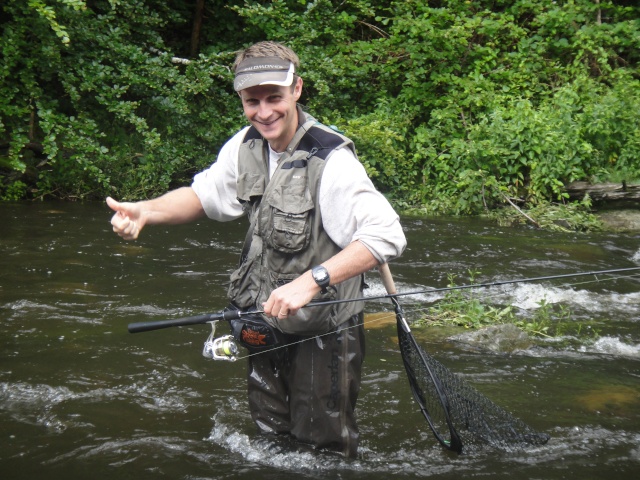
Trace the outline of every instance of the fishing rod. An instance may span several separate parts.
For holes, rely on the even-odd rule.
[[[411,391],[436,439],[447,449],[459,453],[475,445],[488,445],[511,452],[546,444],[550,436],[543,432],[538,432],[493,402],[434,358],[418,344],[412,333],[397,297],[426,293],[485,287],[593,275],[601,275],[637,271],[640,267],[604,270],[490,282],[433,289],[426,289],[397,293],[389,268],[386,263],[379,266],[380,277],[388,294],[354,299],[311,303],[302,308],[339,303],[390,298],[395,310],[399,347]],[[134,333],[176,326],[210,323],[213,330],[204,345],[203,356],[217,360],[234,361],[238,359],[238,348],[234,340],[236,334],[214,338],[216,322],[227,319],[233,325],[233,321],[249,315],[264,313],[264,311],[241,311],[228,309],[224,311],[171,320],[133,323],[129,325],[129,332]]]
[[[592,276],[636,271],[640,270],[640,267],[627,268],[582,272],[509,280],[436,288],[429,288],[405,292],[398,292],[375,296],[370,296],[351,299],[343,299],[309,303],[301,308],[311,308],[317,306],[325,306],[335,304],[386,299],[395,299],[399,297],[430,293],[438,293],[457,290],[477,288],[481,288],[511,284],[526,283],[584,276]],[[240,311],[234,310],[205,314],[181,318],[147,322],[136,322],[128,325],[128,332],[137,333],[173,327],[210,323],[222,320],[235,320],[246,316],[264,313],[263,310]]]

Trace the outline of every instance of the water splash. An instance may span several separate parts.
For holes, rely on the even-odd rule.
[[[513,306],[525,310],[534,310],[540,308],[542,301],[551,304],[563,304],[573,308],[577,308],[594,313],[604,313],[623,312],[628,315],[629,313],[640,312],[640,292],[635,292],[623,294],[614,292],[596,292],[568,287],[550,287],[538,284],[521,284],[508,290],[502,289],[502,294]],[[494,297],[498,296],[497,292]]]
[[[557,304],[561,303],[575,305],[579,305],[585,308],[593,309],[599,307],[599,302],[593,298],[592,292],[581,291],[577,291],[571,288],[548,287],[537,284],[517,285],[511,292],[512,298],[510,303],[514,306],[524,310],[534,310],[540,307],[541,302],[545,302],[549,304]]]
[[[331,456],[319,455],[315,452],[306,450],[283,437],[276,437],[258,436],[254,438],[237,430],[229,424],[225,423],[225,413],[224,410],[217,412],[213,419],[214,426],[207,440],[212,442],[235,454],[239,455],[246,461],[258,465],[266,466],[287,471],[313,471],[340,468],[345,467],[340,465],[344,460]]]
[[[579,351],[585,353],[596,353],[640,359],[640,344],[628,344],[615,337],[606,336],[598,339],[592,344],[583,346],[579,348]]]

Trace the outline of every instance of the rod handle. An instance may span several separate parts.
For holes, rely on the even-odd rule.
[[[212,313],[188,317],[183,318],[155,321],[130,323],[127,330],[131,333],[136,333],[162,329],[172,327],[202,324],[214,321],[225,320],[230,320],[239,318],[244,312],[232,310],[218,313]]]

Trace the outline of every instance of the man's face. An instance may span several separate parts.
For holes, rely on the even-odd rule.
[[[298,123],[296,103],[300,96],[302,88],[302,79],[298,77],[293,92],[290,86],[265,85],[252,87],[239,91],[245,115],[250,122],[268,142],[272,149],[278,152],[283,152],[293,137],[297,129]]]

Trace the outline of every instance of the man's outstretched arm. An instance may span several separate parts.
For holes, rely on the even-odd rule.
[[[133,240],[137,239],[142,229],[148,224],[178,224],[187,223],[203,217],[205,213],[199,198],[191,187],[184,187],[169,192],[155,199],[137,202],[119,202],[110,197],[106,199],[107,205],[116,212],[111,220],[114,232],[126,240]]]

